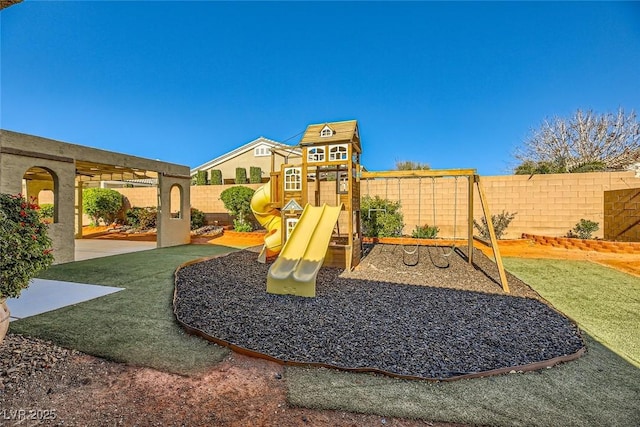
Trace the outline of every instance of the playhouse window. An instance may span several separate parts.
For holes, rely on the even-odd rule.
[[[286,168],[284,172],[285,177],[284,178],[284,191],[300,191],[302,187],[302,172],[300,167],[294,167],[292,168]]]
[[[308,161],[311,162],[321,162],[325,160],[325,148],[323,147],[313,147],[308,150]]]
[[[254,149],[254,156],[256,157],[265,156],[269,156],[271,153],[270,148],[266,146],[259,146]]]
[[[290,236],[293,230],[297,224],[299,219],[297,218],[287,218],[286,221],[286,238],[288,239]]]
[[[331,146],[329,150],[329,161],[340,161],[347,160],[348,156],[348,149],[347,145],[343,144],[339,145]]]
[[[337,185],[336,190],[338,194],[348,194],[348,184],[349,180],[348,173],[347,171],[339,171],[337,176],[336,185]]]
[[[334,132],[333,131],[330,127],[325,125],[325,127],[321,130],[320,135],[322,137],[329,137],[333,136]]]

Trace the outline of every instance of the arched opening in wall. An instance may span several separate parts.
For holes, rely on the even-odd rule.
[[[181,219],[183,214],[181,211],[181,208],[183,200],[183,190],[181,186],[175,183],[171,188],[170,193],[170,201],[169,210],[171,214],[171,219]]]
[[[59,221],[58,210],[59,201],[58,192],[58,179],[56,174],[48,168],[34,166],[27,170],[23,177],[23,193],[28,201],[35,201],[40,207],[41,218],[45,221],[51,223],[56,223]]]
[[[57,222],[55,214],[55,202],[54,191],[45,189],[40,191],[37,197],[40,208],[40,215],[42,220],[48,223],[52,223]]]

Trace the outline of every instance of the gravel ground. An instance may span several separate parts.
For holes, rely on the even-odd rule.
[[[415,254],[406,254],[400,246],[375,245],[352,273],[330,268],[322,268],[317,279],[317,298],[309,298],[266,294],[267,265],[258,263],[254,252],[243,251],[184,267],[176,275],[175,313],[179,321],[223,341],[285,361],[325,364],[348,369],[371,369],[406,376],[440,379],[539,362],[574,353],[583,347],[583,342],[575,325],[545,303],[525,284],[509,274],[512,295],[503,295],[495,265],[479,251],[474,252],[474,265],[467,264],[464,249],[444,258],[442,248],[421,247]]]
[[[33,377],[47,373],[55,372],[57,368],[64,364],[73,356],[81,355],[80,352],[59,347],[48,342],[32,338],[9,334],[1,344],[0,359],[0,393],[13,391],[21,388],[26,377]]]

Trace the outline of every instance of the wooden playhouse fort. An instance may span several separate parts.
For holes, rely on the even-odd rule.
[[[472,263],[473,243],[473,203],[474,183],[477,187],[485,217],[491,218],[479,177],[474,169],[465,169],[364,172],[360,162],[362,148],[357,120],[308,125],[298,146],[287,149],[272,149],[270,181],[255,192],[251,204],[253,212],[259,223],[267,229],[264,248],[258,259],[263,262],[268,258],[279,256],[270,268],[267,283],[267,292],[279,294],[290,294],[311,297],[315,296],[315,279],[318,271],[323,265],[351,270],[361,262],[363,241],[361,221],[360,185],[362,179],[421,178],[455,177],[456,181],[460,177],[468,177],[468,211],[466,239],[469,251],[468,261]],[[509,292],[491,221],[487,222],[504,292]],[[285,159],[279,170],[275,170],[276,155]]]

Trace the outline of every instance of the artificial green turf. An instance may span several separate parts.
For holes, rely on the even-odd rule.
[[[627,362],[587,335],[588,352],[578,360],[541,371],[443,383],[394,379],[380,375],[356,374],[327,369],[287,367],[286,374],[288,389],[288,400],[292,405],[320,409],[330,409],[388,416],[417,418],[435,421],[498,426],[640,426],[640,370]]]
[[[527,283],[559,310],[579,324],[580,328],[621,356],[640,368],[640,278],[609,268],[585,261],[526,259],[506,258],[505,263],[506,268]]]
[[[639,286],[640,280],[632,276],[590,263],[568,261],[505,259],[507,269],[528,283],[555,307],[575,320],[586,333],[587,353],[578,360],[540,371],[445,383],[400,380],[382,376],[349,373],[325,369],[287,367],[288,401],[297,406],[321,409],[332,409],[390,416],[419,418],[428,420],[502,426],[572,426],[601,425],[640,426],[640,369],[633,364],[638,360]]]
[[[41,274],[39,278],[121,287],[125,290],[92,300],[10,323],[11,332],[34,336],[50,340],[58,344],[111,360],[136,365],[146,366],[171,372],[186,374],[203,369],[222,360],[229,353],[227,349],[186,334],[176,322],[172,309],[175,269],[181,264],[191,260],[230,252],[235,249],[214,245],[187,245],[132,253],[53,266]]]

